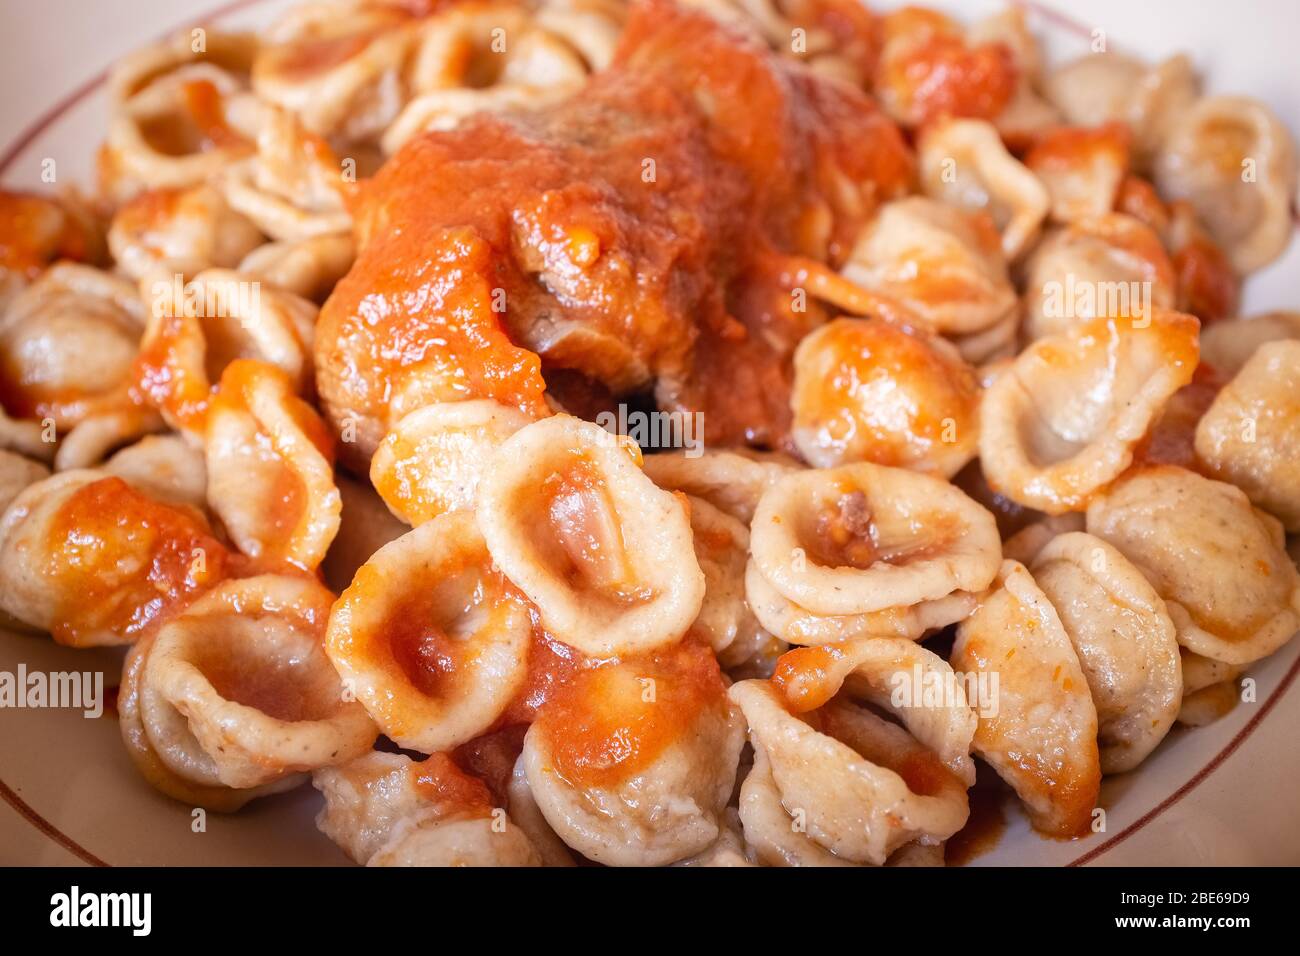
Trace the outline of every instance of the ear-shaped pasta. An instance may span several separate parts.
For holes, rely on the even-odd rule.
[[[1287,642],[1300,626],[1300,576],[1284,549],[1284,534],[1277,520],[1253,508],[1245,494],[1237,488],[1173,466],[1151,466],[1131,473],[1088,506],[1087,531],[1111,543],[1140,569],[1166,603],[1181,645],[1201,655],[1230,664],[1245,664],[1267,656]]]
[[[0,190],[0,316],[4,313],[12,299],[54,261],[65,260],[93,263],[103,259],[104,241],[101,223],[76,192],[57,198]]]
[[[956,592],[939,599],[858,614],[834,615],[816,614],[788,599],[765,578],[752,559],[745,568],[746,601],[762,628],[792,644],[811,645],[832,643],[863,637],[897,637],[918,641],[928,630],[944,627],[963,619],[971,613],[977,604],[977,598],[968,592]]]
[[[1290,209],[1297,185],[1297,153],[1289,132],[1265,104],[1247,97],[1204,97],[1184,113],[1171,128],[1155,162],[1155,183],[1165,197],[1188,200],[1241,274],[1258,270],[1278,257],[1289,242],[1293,228]]]
[[[1281,340],[1262,344],[1227,386],[1222,389],[1197,426],[1195,444],[1197,456],[1212,476],[1236,485],[1246,493],[1253,504],[1280,519],[1287,531],[1300,532],[1300,340]]]
[[[191,276],[211,267],[231,268],[263,241],[263,236],[251,222],[229,206],[221,193],[209,184],[186,188],[147,190],[117,210],[108,233],[108,244],[118,268],[134,279],[156,276],[169,280],[175,273]]]
[[[751,451],[746,449],[706,450],[694,458],[682,451],[668,451],[647,456],[643,462],[643,470],[657,485],[666,490],[682,492],[693,497],[702,499],[748,526],[764,491],[782,477],[797,470],[797,464],[784,456]]]
[[[1157,310],[1150,317],[1097,319],[1063,334],[1040,339],[1023,352],[985,392],[981,409],[980,459],[990,484],[1016,501],[1053,515],[1083,508],[1092,496],[1132,464],[1134,447],[1148,431],[1173,393],[1190,382],[1197,363],[1197,320],[1183,314]]]
[[[1051,199],[1050,215],[1053,220],[1067,223],[1107,214],[1114,208],[1121,184],[1128,172],[1131,132],[1121,123],[1113,122],[1097,127],[1059,127],[1039,135],[1025,158],[1025,164],[1046,187]]]
[[[846,277],[869,291],[895,299],[943,333],[967,333],[989,328],[1015,306],[1015,297],[1002,256],[999,235],[986,214],[972,213],[919,196],[886,203],[862,232],[843,271]]]
[[[1134,152],[1140,168],[1145,167],[1169,132],[1172,125],[1195,101],[1199,85],[1187,56],[1179,54],[1153,66],[1121,54],[1102,53],[1085,56],[1049,72],[1043,83],[1044,94],[1060,110],[1070,125],[1093,127],[1112,121],[1125,121],[1134,134]]]
[[[396,117],[410,93],[402,70],[416,37],[413,13],[395,4],[350,4],[345,7],[310,7],[291,12],[269,32],[270,43],[262,45],[252,67],[252,87],[260,98],[295,113],[304,127],[315,135],[348,141],[373,142]]]
[[[256,359],[282,369],[300,393],[310,390],[313,329],[317,310],[313,304],[291,293],[266,287],[237,272],[211,268],[180,289],[173,282],[152,283],[152,291],[156,298],[136,365],[136,387],[162,414],[169,425],[187,435],[201,440],[205,429],[207,412],[215,387],[226,367],[237,359]]]
[[[853,699],[865,701],[898,717],[909,733],[938,757],[945,767],[968,786],[975,783],[975,767],[969,754],[977,720],[960,681],[946,661],[910,640],[881,637],[792,650],[781,658],[772,681],[783,692],[787,707],[795,713],[806,713],[824,706],[844,689]]]
[[[413,527],[444,513],[473,509],[479,481],[502,442],[531,421],[522,412],[488,399],[438,403],[413,411],[399,420],[380,445],[371,460],[370,479],[393,513]]]
[[[712,652],[704,646],[685,641],[647,655],[582,670],[545,705],[526,734],[522,759],[533,796],[551,827],[566,844],[592,860],[610,865],[659,865],[697,854],[718,838],[723,811],[732,792],[745,732],[738,712],[728,702],[723,681]]]
[[[502,830],[492,818],[450,819],[426,815],[400,821],[395,828],[392,839],[371,858],[367,865],[379,867],[531,867],[541,865],[541,860],[523,832],[507,819]]]
[[[895,849],[914,840],[941,841],[963,827],[969,814],[965,783],[901,727],[849,703],[837,701],[802,717],[792,713],[782,691],[772,682],[751,680],[733,685],[728,693],[743,711],[755,753],[755,765],[742,788],[740,810],[746,837],[762,861],[780,865],[825,865],[833,860],[881,866]],[[791,815],[799,815],[804,825],[801,831],[794,827]]]
[[[1161,599],[1139,571],[1117,549],[1089,534],[1074,532],[1059,535],[1044,546],[1032,565],[1033,578],[1053,605],[1080,661],[1097,713],[1101,769],[1107,775],[1133,770],[1160,743],[1176,719],[1183,692],[1178,646],[1174,626]]]
[[[209,784],[177,772],[162,760],[151,738],[151,731],[144,718],[142,699],[143,675],[156,635],[151,633],[145,636],[132,647],[126,656],[117,702],[119,726],[127,752],[135,767],[149,784],[165,795],[182,803],[216,812],[233,813],[255,798],[293,790],[307,780],[305,774],[290,774],[260,786],[237,789],[219,783]],[[168,718],[160,723],[155,719],[151,723],[175,758],[181,753],[180,744],[187,732],[174,713],[165,709],[155,701],[150,711],[155,718],[162,712]],[[189,734],[188,740],[197,752],[197,744]]]
[[[1015,561],[1029,567],[1045,546],[1056,537],[1071,532],[1082,532],[1085,526],[1085,519],[1083,514],[1076,512],[1068,512],[1057,515],[1050,515],[1020,529],[1004,541],[1002,548],[1004,558]]]
[[[180,777],[208,786],[259,787],[293,774],[346,761],[370,749],[378,732],[360,704],[350,700],[321,644],[333,596],[311,578],[265,575],[224,582],[163,624],[157,632],[140,677],[140,714],[150,743],[159,760]]]
[[[121,478],[156,501],[171,505],[203,509],[206,504],[207,473],[203,452],[177,435],[150,435],[119,451],[102,464],[102,471]]]
[[[1238,701],[1240,692],[1238,680],[1245,667],[1239,665],[1231,665],[1202,656],[1180,647],[1183,695],[1177,718],[1178,722],[1186,726],[1197,727],[1208,725],[1232,710]]]
[[[743,831],[738,812],[733,807],[728,807],[724,815],[724,825],[717,840],[699,854],[676,862],[673,866],[684,867],[717,868],[722,867],[751,867],[757,865],[750,857],[750,851],[744,840]]]
[[[1024,302],[1026,332],[1030,340],[1058,332],[1091,319],[1125,313],[1133,315],[1154,308],[1172,308],[1175,297],[1175,272],[1158,235],[1133,217],[1112,213],[1100,217],[1078,220],[1060,231],[1049,232],[1028,260]]]
[[[360,569],[332,612],[325,646],[331,660],[383,732],[407,749],[434,752],[456,746],[484,732],[496,721],[524,682],[532,626],[527,606],[511,592],[508,581],[493,565],[471,514],[457,513],[439,516],[379,549]]]
[[[225,578],[233,557],[214,535],[201,513],[156,502],[117,477],[90,470],[62,472],[29,486],[13,501],[0,524],[0,608],[32,626],[51,633],[56,642],[76,647],[130,644],[170,610]]]
[[[1034,174],[1008,152],[995,128],[988,121],[944,119],[926,126],[920,135],[917,146],[921,185],[927,196],[971,210],[982,210],[988,213],[1001,234],[1001,250],[1008,261],[1017,259],[1036,237],[1049,208],[1050,199],[1047,189]]]
[[[410,528],[391,514],[382,500],[368,483],[352,479],[337,471],[334,479],[340,495],[341,509],[339,529],[321,566],[321,573],[327,585],[338,594],[352,583],[357,570],[364,564],[383,546],[405,534]]]
[[[124,404],[118,408],[93,415],[76,424],[63,438],[54,457],[55,469],[60,471],[97,466],[116,449],[143,437],[165,430],[165,422],[156,410],[133,404]]]
[[[960,626],[949,664],[958,671],[983,675],[997,682],[995,713],[980,713],[973,749],[1018,793],[1036,830],[1060,837],[1076,837],[1088,827],[1099,791],[1101,772],[1097,742],[1098,718],[1078,657],[1055,609],[1023,566],[1008,560],[1000,572],[998,586],[982,601],[979,609]]]
[[[0,449],[0,514],[1,516],[24,489],[50,476],[50,470],[45,465],[8,450]]]
[[[705,593],[701,608],[691,628],[693,634],[702,639],[720,654],[739,639],[744,643],[752,642],[759,627],[746,602],[744,578],[749,546],[749,530],[744,524],[701,499],[691,497],[688,503],[695,555],[705,579]]]
[[[795,378],[790,402],[794,415],[792,437],[801,454],[814,466],[827,468],[862,460],[951,477],[973,457],[977,446],[979,390],[975,375],[948,342],[922,329],[901,327],[884,320],[837,319],[804,338],[795,353]]]
[[[525,762],[521,754],[516,761],[506,788],[508,810],[511,819],[525,834],[540,858],[543,866],[571,867],[575,865],[571,852],[550,826],[533,796],[527,777]]]
[[[122,410],[132,405],[129,395],[132,365],[144,327],[145,309],[131,282],[88,266],[63,261],[46,270],[39,279],[15,297],[0,319],[0,364],[4,377],[4,406],[13,417],[39,419],[52,418],[59,429],[67,429],[89,418]]]
[[[244,555],[272,563],[284,561],[313,571],[323,559],[339,527],[341,503],[333,478],[332,435],[313,408],[294,394],[291,378],[276,366],[240,358],[226,367],[208,413],[204,446],[208,478],[207,501]]]
[[[957,591],[980,591],[993,580],[1002,556],[994,517],[948,482],[914,472],[863,463],[834,469],[799,472],[784,479],[763,494],[751,528],[751,553],[760,573],[786,598],[819,615],[854,615],[941,599]]]
[[[1282,340],[1300,340],[1300,312],[1286,311],[1275,311],[1251,317],[1237,318],[1205,325],[1201,333],[1201,361],[1211,366],[1223,377],[1230,379],[1242,369],[1260,346],[1267,342]]]
[[[478,522],[496,565],[537,607],[546,629],[581,652],[602,657],[647,651],[680,638],[700,613],[706,582],[695,558],[685,501],[654,486],[618,439],[596,426],[563,414],[525,426],[501,445],[478,485]]]
[[[237,271],[316,303],[324,302],[336,284],[350,269],[355,259],[355,245],[350,234],[332,234],[312,237],[303,240],[266,243],[253,250],[239,263]]]

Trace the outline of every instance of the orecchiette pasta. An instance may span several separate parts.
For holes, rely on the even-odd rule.
[[[523,428],[500,445],[478,487],[478,522],[494,562],[538,608],[543,624],[558,638],[589,654],[600,656],[646,651],[680,638],[699,614],[705,591],[705,579],[695,558],[686,501],[657,487],[639,468],[639,452],[595,425],[558,414]]]
[[[1051,514],[1082,509],[1095,493],[1120,475],[1133,459],[1133,448],[1146,433],[1172,395],[1191,380],[1197,361],[1197,320],[1180,313],[1156,311],[1151,316],[1096,319],[1061,335],[1045,337],[1032,345],[986,390],[981,407],[981,463],[992,486],[1020,503]]]
[[[909,468],[951,477],[974,456],[978,441],[978,387],[974,373],[948,342],[925,330],[899,327],[886,320],[838,319],[804,338],[795,354],[795,377],[791,400],[794,414],[792,437],[804,458],[816,467],[832,467],[859,461]]]
[[[1280,340],[1300,340],[1300,312],[1276,311],[1255,316],[1216,322],[1202,329],[1201,338],[1201,354],[1203,362],[1211,366],[1226,379],[1231,379],[1243,368],[1262,344]]]
[[[997,678],[996,709],[980,714],[972,747],[1018,793],[1036,829],[1061,837],[1077,836],[1088,827],[1097,801],[1101,772],[1098,748],[1098,716],[1078,657],[1055,609],[1023,566],[1009,560],[1003,565],[997,586],[971,617],[960,624],[950,663],[957,670]]]
[[[1300,576],[1284,549],[1284,531],[1275,519],[1251,507],[1248,497],[1239,489],[1174,466],[1151,466],[1131,473],[1088,506],[1087,531],[1108,541],[1138,567],[1165,601],[1181,645],[1204,656],[1230,664],[1247,664],[1274,652],[1300,628]]]
[[[764,491],[778,480],[796,469],[794,461],[778,455],[765,455],[744,450],[705,450],[695,457],[679,451],[655,454],[644,457],[643,470],[655,483],[666,490],[677,491],[702,499],[747,525],[752,520],[755,509]]]
[[[9,505],[24,489],[37,482],[49,477],[50,471],[45,465],[8,450],[0,449],[0,516],[6,511]]]
[[[209,268],[231,268],[263,241],[262,235],[250,221],[229,206],[219,191],[206,183],[184,189],[161,189],[145,191],[121,207],[114,216],[108,234],[108,243],[118,268],[134,279],[159,278],[169,281],[174,274],[193,276]]]
[[[1221,390],[1196,428],[1195,453],[1211,475],[1240,487],[1255,505],[1281,520],[1288,531],[1300,533],[1300,341],[1282,340],[1262,344],[1234,378]]]
[[[203,509],[207,502],[207,471],[203,453],[177,435],[151,435],[116,452],[102,464],[102,471],[122,478],[153,499],[166,504]]]
[[[1112,122],[1096,128],[1061,127],[1040,134],[1026,156],[1025,164],[1045,185],[1051,198],[1050,216],[1053,220],[1066,223],[1107,214],[1114,208],[1121,185],[1128,171],[1130,133],[1123,124]]]
[[[1180,649],[1183,684],[1183,695],[1177,718],[1181,725],[1196,727],[1211,723],[1235,707],[1239,694],[1238,679],[1244,668],[1239,665],[1231,665],[1196,654],[1184,647]]]

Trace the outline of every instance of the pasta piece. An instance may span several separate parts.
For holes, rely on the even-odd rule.
[[[1297,188],[1297,154],[1291,136],[1273,112],[1260,101],[1243,97],[1204,97],[1180,115],[1161,147],[1155,166],[1155,183],[1165,197],[1188,200],[1240,274],[1252,273],[1276,259],[1289,242],[1293,228],[1290,207]]]
[[[204,184],[188,188],[160,189],[145,191],[121,207],[114,216],[108,234],[108,243],[117,267],[136,280],[152,277],[170,280],[173,274],[192,276],[212,267],[231,268],[264,240],[261,233],[249,220],[229,206],[220,191],[209,185]]]
[[[1101,769],[1104,774],[1124,773],[1140,764],[1167,734],[1176,717],[1183,694],[1179,652],[1173,624],[1162,601],[1140,572],[1117,550],[1094,536],[1074,531],[1057,536],[1045,545],[1032,564],[1032,576],[1054,607],[1077,654],[1097,712]]]
[[[887,202],[860,236],[843,271],[844,276],[869,291],[895,299],[943,333],[967,333],[989,328],[1015,307],[1015,293],[1009,281],[997,231],[985,213],[972,213],[919,196]]]
[[[140,675],[140,714],[149,742],[160,761],[182,778],[208,786],[222,785],[236,789],[265,786],[287,776],[346,761],[370,749],[378,733],[360,704],[345,698],[344,690],[321,645],[333,595],[310,578],[265,575],[223,583],[159,627]]]
[[[113,454],[102,466],[103,472],[120,477],[154,500],[170,505],[202,509],[206,506],[207,475],[203,453],[177,435],[151,435]]]
[[[253,250],[238,264],[237,271],[316,303],[321,303],[326,299],[336,283],[347,273],[355,259],[355,245],[350,235],[331,234],[312,237],[296,241],[267,243]]]
[[[1201,330],[1201,353],[1203,363],[1208,364],[1227,380],[1236,376],[1263,343],[1284,340],[1300,340],[1300,312],[1274,311],[1251,317],[1237,318],[1211,324]]]
[[[571,867],[575,865],[571,852],[550,826],[533,796],[527,777],[526,767],[522,755],[515,762],[507,788],[507,803],[511,819],[527,836],[538,855],[543,866]]]
[[[760,574],[787,599],[819,615],[856,615],[944,598],[958,591],[979,592],[995,577],[1001,556],[996,524],[991,514],[942,479],[865,463],[823,471],[805,471],[787,477],[767,491],[760,501],[751,530],[751,554]]]
[[[725,824],[717,840],[699,854],[676,862],[673,866],[710,868],[721,867],[749,867],[757,865],[749,858],[749,849],[744,840],[742,826],[738,812],[729,806],[725,812]]]
[[[1010,155],[995,128],[986,121],[946,119],[927,125],[920,135],[917,146],[921,185],[926,195],[971,211],[982,210],[988,213],[1000,232],[1002,253],[1008,261],[1016,260],[1029,248],[1049,210],[1050,196],[1044,184],[1024,165]]]
[[[1282,340],[1261,344],[1233,379],[1219,393],[1196,427],[1195,450],[1208,475],[1240,487],[1255,505],[1279,519],[1289,532],[1300,532],[1300,340]]]
[[[156,284],[154,309],[145,332],[135,370],[136,388],[160,412],[171,427],[199,441],[206,430],[207,411],[222,373],[236,359],[255,359],[286,372],[296,392],[309,392],[312,380],[312,343],[316,309],[312,303],[282,290],[267,288],[237,272],[211,268],[181,288],[175,283]]]
[[[728,693],[744,712],[755,753],[755,765],[742,788],[740,808],[746,839],[762,862],[779,865],[883,864],[896,848],[918,839],[932,843],[948,838],[965,824],[969,812],[964,782],[902,728],[850,703],[838,700],[803,716],[792,712],[784,693],[770,681],[746,681],[733,685]]]
[[[1048,233],[1028,261],[1024,299],[1025,331],[1030,340],[1057,333],[1092,319],[1125,314],[1139,316],[1154,309],[1173,308],[1176,279],[1172,264],[1158,236],[1142,223],[1123,214],[1111,213],[1100,217],[1080,220],[1061,230]]]
[[[1113,121],[1123,121],[1133,131],[1134,160],[1140,169],[1147,168],[1176,121],[1192,106],[1198,94],[1198,83],[1187,56],[1178,54],[1153,67],[1123,54],[1099,53],[1083,57],[1050,71],[1043,83],[1044,94],[1064,115],[1067,122],[1074,126],[1095,127]]]
[[[204,449],[208,477],[207,500],[243,554],[270,563],[285,561],[309,571],[321,563],[339,527],[341,503],[333,478],[332,436],[312,407],[294,395],[290,377],[273,365],[241,359],[227,365],[208,413]]]
[[[764,491],[782,477],[798,469],[795,462],[783,456],[753,452],[745,449],[723,450],[705,450],[695,458],[682,451],[669,451],[647,456],[643,462],[643,471],[660,487],[669,491],[679,491],[705,501],[748,526]]]
[[[79,422],[70,429],[59,444],[54,460],[55,469],[59,471],[97,466],[115,450],[165,429],[165,423],[159,413],[147,407],[124,403],[120,408],[93,415]]]
[[[957,592],[935,600],[859,614],[837,615],[815,614],[785,597],[763,575],[752,559],[745,569],[746,600],[762,627],[783,640],[796,645],[826,644],[862,637],[897,637],[919,641],[929,630],[945,627],[967,617],[979,603],[973,594]]]
[[[42,462],[51,462],[56,455],[57,447],[57,435],[52,422],[43,423],[36,420],[12,419],[0,405],[0,449],[9,450]]]
[[[700,611],[691,628],[692,633],[710,645],[715,652],[721,653],[739,639],[745,643],[752,642],[760,629],[746,601],[744,578],[749,546],[749,530],[745,525],[701,499],[688,498],[689,512],[696,558],[705,580],[705,592]]]
[[[379,549],[357,572],[351,586],[344,591],[331,614],[325,648],[339,673],[385,734],[403,747],[430,753],[452,748],[485,732],[499,717],[525,681],[532,626],[527,606],[513,595],[504,576],[493,565],[471,514],[453,513],[435,518]]]
[[[1179,310],[1196,314],[1205,324],[1237,314],[1241,290],[1241,279],[1236,273],[1229,258],[1201,224],[1191,204],[1176,201],[1172,206],[1170,223],[1164,235],[1177,277],[1177,301]]]
[[[1197,727],[1208,725],[1232,710],[1238,701],[1240,692],[1238,680],[1245,667],[1226,664],[1194,653],[1185,648],[1180,648],[1183,683],[1183,695],[1177,718],[1178,722],[1186,726]]]
[[[1085,519],[1083,514],[1075,512],[1068,512],[1057,515],[1049,515],[1021,529],[1004,541],[1002,549],[1004,558],[1015,561],[1029,567],[1044,547],[1058,536],[1073,532],[1082,532],[1085,526]]]
[[[1020,144],[1030,142],[1037,133],[1061,124],[1062,118],[1058,110],[1044,99],[1037,90],[1042,76],[1041,56],[1036,40],[1028,28],[1024,9],[1009,7],[999,13],[985,18],[971,25],[966,34],[968,42],[975,44],[1000,43],[1010,50],[1017,70],[1017,82],[1011,99],[994,119],[998,133],[1007,143],[1019,148]]]
[[[540,859],[522,831],[507,820],[499,832],[493,819],[458,819],[448,820],[423,816],[399,822],[391,841],[371,858],[367,865],[384,867],[405,866],[497,867],[506,866],[540,866]]]
[[[951,477],[974,456],[978,441],[978,384],[973,373],[948,342],[924,330],[897,326],[885,320],[836,319],[803,339],[795,353],[795,379],[790,403],[794,414],[792,437],[804,458],[817,467],[828,468],[859,461],[901,467]]]
[[[479,481],[501,444],[531,420],[521,412],[488,399],[439,403],[413,411],[399,420],[380,445],[371,461],[370,480],[393,514],[413,527],[444,513],[473,509]]]
[[[1181,645],[1204,656],[1230,664],[1246,664],[1265,657],[1286,643],[1300,626],[1300,576],[1284,549],[1284,534],[1277,520],[1251,507],[1244,491],[1174,466],[1145,467],[1126,476],[1088,507],[1087,532],[1107,540],[1139,568],[1165,601]]]
[[[1003,564],[997,587],[959,628],[949,664],[958,671],[985,675],[997,680],[996,713],[980,713],[973,748],[1019,795],[1035,828],[1056,837],[1074,837],[1087,830],[1098,797],[1101,773],[1097,740],[1098,718],[1079,659],[1055,609],[1023,566],[1010,560]]]
[[[232,570],[233,558],[198,511],[159,503],[131,487],[124,479],[91,470],[75,470],[55,474],[26,488],[11,504],[0,523],[0,608],[33,627],[50,632],[56,642],[76,647],[129,644],[147,631],[160,617],[221,581]]]
[[[547,631],[586,654],[603,657],[647,651],[679,639],[699,614],[705,594],[705,579],[695,558],[685,500],[654,486],[621,443],[598,426],[559,414],[527,426],[503,442],[479,483],[477,519],[495,564],[536,606]]]
[[[991,485],[1018,502],[1053,515],[1080,509],[1133,462],[1133,451],[1175,392],[1190,382],[1197,363],[1197,321],[1191,316],[1158,310],[1148,318],[1096,319],[1063,334],[1046,337],[1033,344],[986,390],[981,408],[981,462]]]
[[[51,419],[59,430],[65,430],[91,418],[124,410],[133,405],[129,392],[132,365],[145,324],[145,308],[131,282],[88,266],[63,261],[49,268],[10,303],[0,320],[0,367],[4,375],[4,405],[8,414],[22,419]]]
[[[21,492],[37,482],[49,477],[51,471],[45,465],[10,451],[0,449],[0,516],[4,513]]]
[[[709,648],[687,641],[643,656],[582,670],[545,705],[526,734],[522,758],[531,792],[550,826],[567,845],[595,862],[620,866],[662,865],[697,854],[717,840],[723,823],[723,811],[733,790],[744,733],[739,712],[727,701],[723,680]]]
[[[104,240],[99,222],[77,193],[71,191],[60,199],[0,190],[0,317],[11,301],[52,263],[62,259],[96,264],[103,258]]]
[[[1046,132],[1037,137],[1025,160],[1025,164],[1045,185],[1051,198],[1050,216],[1055,222],[1069,223],[1107,214],[1114,208],[1121,185],[1128,171],[1131,133],[1122,123],[1112,122],[1095,128],[1061,127]]]
[[[340,495],[341,508],[339,529],[321,566],[321,573],[327,585],[338,594],[351,584],[358,569],[363,565],[383,546],[405,534],[410,528],[391,514],[382,500],[369,484],[352,479],[337,471],[334,479]]]

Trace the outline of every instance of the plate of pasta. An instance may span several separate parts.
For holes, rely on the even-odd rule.
[[[1258,1],[1240,22],[1176,16],[1177,4],[949,3],[935,9],[851,0],[241,0],[221,6],[141,0],[130,18],[60,0],[13,23],[4,64],[32,95],[0,103],[0,863],[109,865],[632,866],[1250,865],[1300,862],[1300,759],[1287,732],[1300,716],[1300,294],[1296,210],[1300,98],[1275,80],[1297,20],[1289,4]]]

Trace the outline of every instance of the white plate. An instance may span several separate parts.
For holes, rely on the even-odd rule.
[[[207,815],[205,832],[196,832],[190,809],[156,794],[130,766],[112,715],[86,720],[78,711],[0,710],[0,864],[339,864],[347,860],[311,823],[320,801],[311,788],[255,803],[236,816]],[[1300,858],[1300,756],[1291,729],[1300,725],[1300,647],[1295,642],[1250,672],[1258,684],[1257,702],[1241,704],[1217,724],[1195,731],[1177,730],[1137,772],[1105,781],[1101,801],[1107,811],[1106,832],[1066,843],[1040,839],[1014,809],[997,847],[974,864],[1296,864]],[[176,28],[204,21],[244,27],[264,23],[291,0],[237,0],[221,6],[213,0],[42,0],[0,0],[0,91],[0,181],[7,187],[40,188],[42,161],[53,157],[60,182],[88,181],[105,123],[104,71],[117,57]],[[1092,0],[1041,5],[1065,13],[1071,22],[1038,12],[1032,20],[1054,59],[1082,51],[1081,37],[1103,28],[1112,47],[1155,58],[1181,49],[1192,53],[1211,90],[1249,94],[1269,101],[1293,131],[1300,130],[1300,84],[1296,83],[1294,39],[1300,35],[1300,5],[1288,0],[1198,0]],[[0,670],[102,670],[108,685],[117,684],[121,652],[69,650],[42,638],[0,634]],[[1287,255],[1247,287],[1249,308],[1300,307],[1300,243],[1293,243]],[[932,2],[968,19],[997,8],[998,3]]]

